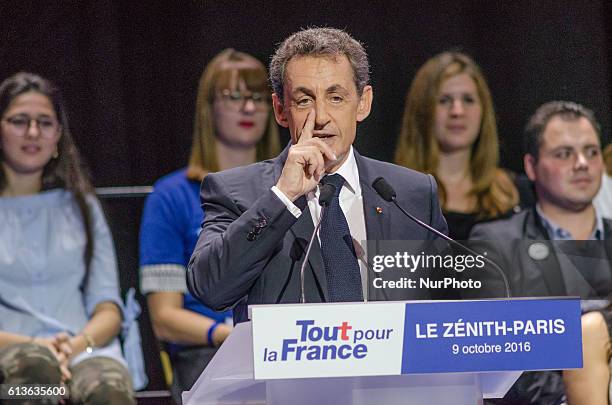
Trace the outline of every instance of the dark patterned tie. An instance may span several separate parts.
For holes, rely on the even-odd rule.
[[[336,188],[336,193],[327,208],[319,232],[322,254],[326,275],[329,297],[331,302],[351,302],[362,301],[362,288],[360,272],[352,241],[348,224],[339,203],[339,195],[345,180],[340,174],[332,174],[324,177],[321,182],[325,184],[333,184]]]

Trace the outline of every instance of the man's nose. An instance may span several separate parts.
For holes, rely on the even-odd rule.
[[[581,169],[588,168],[588,160],[584,153],[580,152],[576,153],[576,158],[574,168],[577,170]]]
[[[321,128],[325,126],[329,121],[329,116],[327,108],[324,103],[320,102],[316,102],[318,103],[315,103],[315,114],[316,112],[315,121],[315,127],[317,128]]]

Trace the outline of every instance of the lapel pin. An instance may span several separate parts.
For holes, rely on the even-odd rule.
[[[382,208],[380,207],[376,207],[376,210],[377,214],[382,214],[383,212]]]
[[[535,242],[528,247],[528,255],[534,260],[542,260],[546,259],[549,255],[550,251],[547,245],[541,242]]]

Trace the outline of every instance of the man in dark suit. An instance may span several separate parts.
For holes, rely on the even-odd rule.
[[[476,226],[469,237],[478,250],[486,250],[489,257],[501,265],[508,277],[513,296],[554,296],[577,295],[584,299],[605,298],[612,290],[612,271],[609,260],[612,256],[612,221],[602,218],[596,211],[592,202],[599,189],[603,167],[600,142],[599,126],[591,110],[572,102],[551,102],[541,106],[531,118],[526,129],[526,153],[524,163],[526,174],[534,184],[537,201],[535,206],[508,219],[500,220]],[[483,281],[483,295],[502,297],[503,292],[496,276],[491,274],[491,279]]]
[[[218,310],[236,305],[234,321],[246,321],[246,304],[299,302],[301,295],[300,271],[307,244],[319,219],[319,182],[335,182],[336,195],[325,215],[319,235],[310,253],[304,277],[305,302],[358,301],[370,293],[370,299],[428,298],[427,292],[404,289],[390,297],[372,289],[368,282],[368,266],[361,253],[364,240],[433,240],[434,235],[413,223],[380,197],[372,187],[373,180],[382,175],[396,189],[398,202],[423,221],[443,232],[448,231],[438,203],[437,188],[434,177],[363,157],[353,149],[357,123],[363,121],[370,113],[372,97],[367,56],[362,45],[343,31],[329,28],[315,28],[300,31],[287,38],[278,48],[271,62],[270,72],[273,89],[273,106],[277,122],[291,132],[291,144],[275,159],[207,176],[203,182],[201,196],[205,213],[203,228],[190,262],[187,277],[189,290],[207,305]]]
[[[470,240],[476,250],[487,252],[487,256],[500,265],[508,277],[512,296],[517,297],[552,296],[579,296],[587,300],[607,298],[612,291],[612,243],[612,221],[601,217],[596,211],[592,202],[599,188],[603,167],[600,142],[600,128],[591,110],[573,102],[550,102],[541,106],[529,120],[526,130],[526,153],[524,160],[526,174],[534,184],[537,202],[534,207],[506,219],[478,225],[471,231]],[[561,373],[556,371],[524,373],[503,400],[490,400],[490,404],[558,404],[564,402],[564,388]],[[464,291],[466,297],[504,297],[504,288],[499,278],[494,272],[483,272],[482,290]],[[583,301],[583,306],[598,304],[605,305],[603,299],[589,302]]]

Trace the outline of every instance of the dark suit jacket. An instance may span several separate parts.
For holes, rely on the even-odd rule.
[[[277,158],[247,166],[207,175],[202,184],[201,197],[205,214],[203,228],[188,267],[187,282],[190,292],[212,309],[221,310],[239,304],[235,311],[235,321],[246,320],[246,305],[270,303],[297,303],[300,296],[300,269],[308,241],[315,228],[304,195],[294,203],[304,211],[297,219],[271,189],[279,178],[288,153],[287,147]],[[362,157],[355,151],[355,156],[360,178],[367,236],[368,240],[433,240],[436,236],[414,223],[378,195],[371,185],[375,178],[382,176],[396,189],[398,202],[418,218],[445,233],[447,229],[438,201],[437,186],[433,177],[391,164]],[[319,244],[315,242],[309,256],[305,274],[305,293],[307,302],[325,302],[328,298],[325,272]],[[374,295],[371,299],[430,298],[426,296],[416,297],[406,289],[400,296],[381,297]]]
[[[508,278],[512,296],[521,297],[566,296],[567,292],[559,261],[552,243],[534,207],[523,211],[507,219],[499,220],[481,224],[474,227],[470,235],[470,244],[475,250],[480,252],[487,251],[487,257],[497,263],[504,271]],[[504,297],[504,291],[501,279],[491,268],[487,268],[483,273],[483,290],[479,291],[475,290],[468,291],[463,295],[467,298],[486,297]],[[612,220],[604,219],[604,240],[603,244],[607,255],[609,264],[612,257]],[[546,257],[539,258],[538,253],[538,247],[540,252],[548,250]],[[604,298],[610,291],[598,292],[603,296],[587,298]],[[612,266],[608,266],[608,271],[612,272]],[[592,242],[598,244],[602,242]]]

